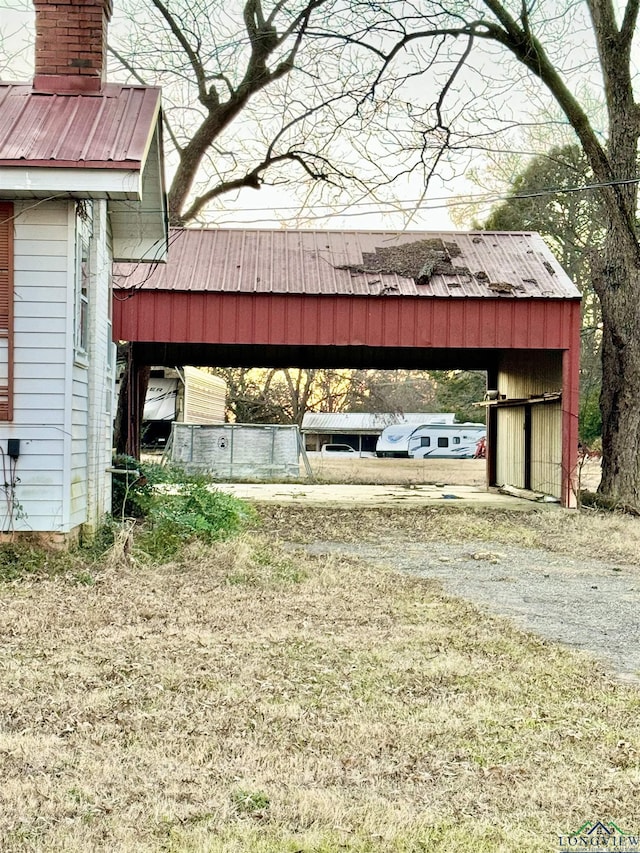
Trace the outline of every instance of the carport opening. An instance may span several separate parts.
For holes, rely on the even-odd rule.
[[[262,364],[261,371],[273,375],[269,391],[263,395],[267,409],[275,403],[273,377],[289,369],[289,385],[298,383],[299,371],[319,375],[322,371],[353,372],[361,376],[370,370],[390,377],[389,364],[395,364],[395,372],[436,375],[439,370],[460,377],[472,375],[481,379],[468,401],[472,414],[463,419],[486,422],[486,460],[437,459],[428,452],[431,445],[444,455],[443,442],[431,437],[430,446],[421,446],[425,459],[400,459],[395,475],[404,468],[404,479],[415,484],[441,482],[458,485],[471,480],[477,488],[509,486],[562,500],[568,489],[573,489],[571,459],[565,449],[568,445],[567,422],[563,406],[563,375],[568,356],[564,350],[498,350],[344,347],[210,345],[206,344],[131,344],[132,360],[139,370],[162,364],[187,364],[209,367],[235,365],[236,370],[248,370]],[[349,444],[361,454],[373,453],[373,439],[349,438],[335,431],[325,435],[324,444]],[[370,467],[341,473],[346,482],[370,482],[390,470],[379,465],[374,473],[370,468],[378,460],[369,460]],[[275,479],[280,475],[266,465],[261,474],[245,467],[242,477],[229,471],[227,478]],[[342,475],[330,471],[331,466],[346,462],[324,454],[321,478],[335,478]],[[423,408],[442,412],[455,411],[456,406],[444,401]],[[281,419],[268,413],[257,419],[235,416],[238,422],[250,420],[274,423]],[[360,399],[351,411],[371,408]],[[405,411],[408,407],[396,405],[381,407]],[[469,473],[475,463],[476,472]]]
[[[484,399],[487,385],[487,371],[403,369],[260,367],[244,365],[224,368],[212,367],[212,371],[227,382],[227,424],[298,426],[300,430],[300,479],[309,479],[309,468],[314,479],[322,482],[388,484],[451,484],[484,488],[487,484],[487,465],[484,453],[476,453],[478,441],[486,435]],[[179,461],[176,442],[193,443],[192,435],[178,434],[170,421],[150,418],[142,421],[140,437],[145,458]],[[227,479],[278,479],[278,472],[269,477],[269,467],[256,458],[255,470],[249,471],[245,465],[229,469]],[[404,446],[394,452],[380,450],[380,440],[387,427],[406,426]],[[158,363],[150,367],[150,388],[155,388],[154,379],[161,374]],[[256,430],[254,436],[264,450],[264,431]],[[236,450],[229,438],[225,451]],[[284,479],[292,479],[290,470]],[[407,438],[414,433],[410,446]]]

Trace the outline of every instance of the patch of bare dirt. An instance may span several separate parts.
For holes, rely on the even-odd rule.
[[[351,557],[441,583],[445,592],[482,606],[488,612],[510,618],[518,627],[597,657],[622,678],[636,681],[640,676],[640,520],[591,512],[511,513],[424,509],[420,511],[367,511],[348,519],[338,511],[314,515],[281,509],[271,511],[270,526],[277,528],[287,516],[291,533],[279,528],[283,539],[305,540],[308,553]]]

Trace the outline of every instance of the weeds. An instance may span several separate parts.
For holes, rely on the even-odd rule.
[[[183,549],[185,544],[195,539],[205,543],[211,543],[238,533],[253,517],[253,513],[245,503],[229,495],[213,490],[210,486],[200,482],[189,482],[176,487],[176,491],[155,494],[149,505],[145,526],[137,540],[137,549],[154,559],[166,560],[174,557]]]
[[[262,791],[250,791],[242,789],[237,789],[231,793],[231,800],[234,807],[238,814],[246,816],[262,816],[266,812],[270,805],[270,800],[267,794]]]
[[[208,476],[200,474],[189,474],[181,468],[137,461],[129,457],[115,457],[113,467],[125,472],[114,480],[113,503],[112,509],[114,517],[120,517],[127,532],[124,542],[120,536],[122,557],[127,557],[133,550],[141,558],[160,561],[173,559],[192,540],[210,543],[235,535],[255,517],[253,511],[240,500],[215,490]],[[142,522],[137,530],[125,523],[127,518],[138,519]]]
[[[0,546],[0,581],[11,581],[23,576],[31,574],[41,574],[46,568],[51,556],[45,549],[18,545],[13,543]]]
[[[208,544],[234,536],[256,518],[254,511],[240,500],[214,489],[207,478],[200,475],[191,476],[177,468],[167,468],[152,464],[140,464],[130,457],[115,457],[114,466],[119,473],[114,475],[113,512],[93,535],[84,537],[79,545],[62,552],[20,543],[0,545],[0,582],[15,581],[28,576],[36,578],[63,576],[77,586],[92,586],[98,575],[130,563],[149,563],[173,560],[194,541]],[[285,574],[289,571],[283,564],[282,569]]]

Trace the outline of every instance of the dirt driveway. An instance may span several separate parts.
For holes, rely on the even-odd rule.
[[[384,543],[350,543],[331,541],[314,542],[305,546],[311,553],[338,553],[357,557],[368,562],[439,581],[447,593],[467,600],[490,612],[510,618],[518,627],[593,655],[624,680],[640,681],[640,572],[637,567],[607,561],[576,559],[535,548],[522,548],[488,541],[440,542],[414,542],[392,537]],[[585,656],[585,667],[590,667],[590,659]]]

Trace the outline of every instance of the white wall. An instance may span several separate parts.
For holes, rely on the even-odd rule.
[[[14,417],[12,423],[0,422],[0,448],[6,452],[8,437],[21,439],[20,455],[16,466],[17,484],[14,492],[21,509],[13,517],[16,530],[65,531],[69,529],[69,493],[65,486],[65,465],[70,456],[71,441],[66,404],[66,389],[69,376],[68,341],[69,304],[69,203],[47,203],[37,205],[16,202],[15,206],[14,353]],[[12,522],[7,513],[6,489],[2,489],[0,509],[1,530],[11,530]],[[9,481],[7,474],[8,460],[5,455],[4,483]]]
[[[85,522],[95,526],[110,508],[110,476],[106,471],[110,464],[111,450],[112,397],[109,373],[110,327],[109,323],[111,262],[106,202],[93,204],[94,226],[90,264],[88,348],[84,354],[75,348],[76,203],[66,202],[15,203],[14,356],[14,421],[0,423],[0,447],[6,454],[8,438],[20,438],[20,456],[17,461],[15,495],[19,509],[9,518],[5,490],[0,489],[0,525],[2,530],[67,533]],[[9,482],[9,459],[5,456],[4,482]]]
[[[96,528],[111,509],[111,476],[107,471],[111,464],[115,357],[110,325],[112,268],[111,237],[105,201],[93,203],[93,248],[91,260],[91,293],[89,305],[89,323],[88,414],[88,436],[87,477],[88,501],[86,522],[90,528]]]

